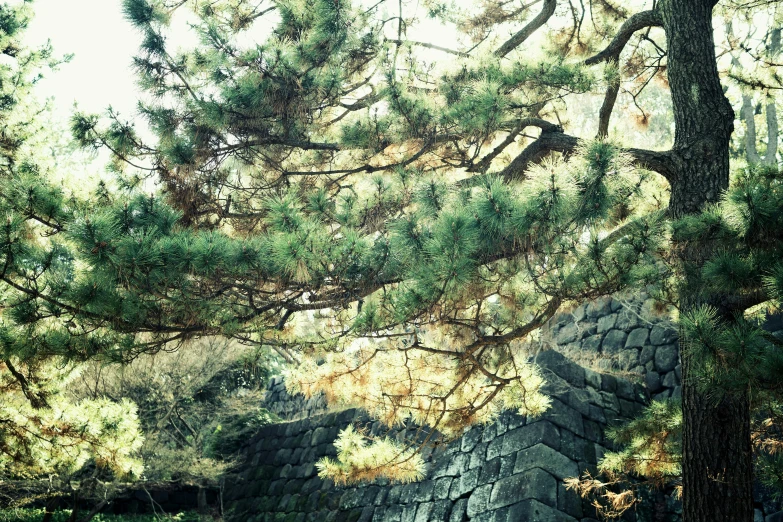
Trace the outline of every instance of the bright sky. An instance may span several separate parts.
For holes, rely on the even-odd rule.
[[[74,58],[40,83],[39,92],[43,97],[55,96],[57,114],[67,118],[75,101],[79,108],[88,112],[101,112],[110,105],[129,118],[133,114],[138,95],[131,66],[131,59],[138,47],[140,36],[123,18],[120,0],[36,0],[34,4],[35,15],[28,30],[27,42],[33,45],[43,43],[50,39],[58,56],[73,52]]]

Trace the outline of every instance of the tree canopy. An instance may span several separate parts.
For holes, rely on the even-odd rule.
[[[22,12],[6,6],[2,20],[4,53],[16,65],[4,68],[2,206],[7,218],[0,244],[3,358],[10,384],[37,410],[50,406],[40,370],[54,361],[124,362],[198,337],[221,335],[249,345],[270,347],[291,364],[290,389],[362,406],[389,425],[409,419],[449,437],[510,407],[534,415],[548,407],[540,376],[520,345],[563,306],[629,288],[649,286],[661,301],[679,306],[685,361],[685,451],[712,451],[702,435],[688,431],[694,411],[718,412],[737,407],[737,423],[749,426],[749,404],[776,397],[782,363],[778,341],[760,330],[757,311],[781,300],[781,175],[777,169],[774,94],[782,85],[775,69],[780,37],[777,2],[641,1],[620,5],[603,0],[584,5],[567,1],[448,3],[326,0],[219,1],[123,0],[125,16],[139,31],[142,46],[133,61],[145,94],[138,107],[139,121],[126,121],[110,109],[104,115],[75,114],[70,126],[81,147],[110,150],[116,182],[80,198],[55,187],[34,157],[39,116],[29,103],[30,73],[51,51],[23,52],[13,37],[25,24]],[[417,476],[416,444],[379,439],[369,446],[353,431],[340,439],[341,459],[322,463],[323,473],[343,481],[386,475],[407,481]],[[749,466],[750,428],[717,448],[714,462],[684,471],[687,500],[690,477],[708,477],[711,469],[726,469],[719,450],[741,454],[740,468]],[[767,97],[767,168],[761,168],[752,103],[756,93]],[[177,49],[166,33],[178,17],[185,17],[201,43],[194,49]],[[720,82],[741,107],[746,129],[744,142],[731,141],[735,114]],[[749,477],[741,477],[743,505],[721,516],[748,515]],[[729,160],[733,152],[737,175],[729,189]],[[435,42],[425,37],[433,28],[443,29]]]

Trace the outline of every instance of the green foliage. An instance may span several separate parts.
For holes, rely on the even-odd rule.
[[[201,519],[198,513],[179,513],[165,516],[155,515],[145,515],[131,514],[117,515],[98,513],[91,520],[95,522],[161,522],[165,521],[188,522],[199,522]],[[0,510],[0,522],[39,522],[43,519],[44,513],[44,508],[38,509],[24,508],[26,509]],[[67,522],[71,514],[71,510],[59,510],[54,513],[51,518],[52,522]]]

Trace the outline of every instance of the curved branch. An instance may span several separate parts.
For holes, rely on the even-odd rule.
[[[620,84],[619,79],[617,81],[613,81],[608,87],[601,107],[599,113],[598,131],[597,136],[599,139],[607,137],[611,115],[620,89]]]
[[[522,179],[525,172],[531,163],[536,163],[540,161],[548,154],[552,152],[570,153],[574,151],[581,141],[579,138],[564,133],[562,127],[540,119],[528,118],[528,126],[539,126],[542,131],[540,136],[523,150],[500,174],[506,179]],[[674,178],[675,168],[670,151],[656,151],[635,148],[621,149],[631,156],[635,165],[659,173],[670,181]]]
[[[557,0],[545,0],[542,11],[526,25],[509,39],[494,52],[495,56],[502,58],[514,49],[520,45],[551,18],[555,11]]]
[[[615,37],[606,48],[597,54],[584,61],[585,65],[592,65],[618,59],[620,54],[631,37],[638,30],[648,27],[662,27],[662,20],[660,15],[657,10],[648,10],[633,15],[624,22],[619,29]]]

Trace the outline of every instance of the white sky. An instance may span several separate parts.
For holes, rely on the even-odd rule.
[[[71,63],[64,64],[57,72],[50,72],[37,88],[42,97],[55,96],[55,108],[59,116],[67,118],[75,101],[81,110],[89,112],[101,112],[110,105],[129,118],[134,112],[138,95],[131,66],[131,59],[138,47],[141,37],[130,24],[123,19],[120,0],[36,0],[33,6],[35,14],[27,33],[27,42],[32,45],[44,43],[50,38],[57,55],[74,53]]]

